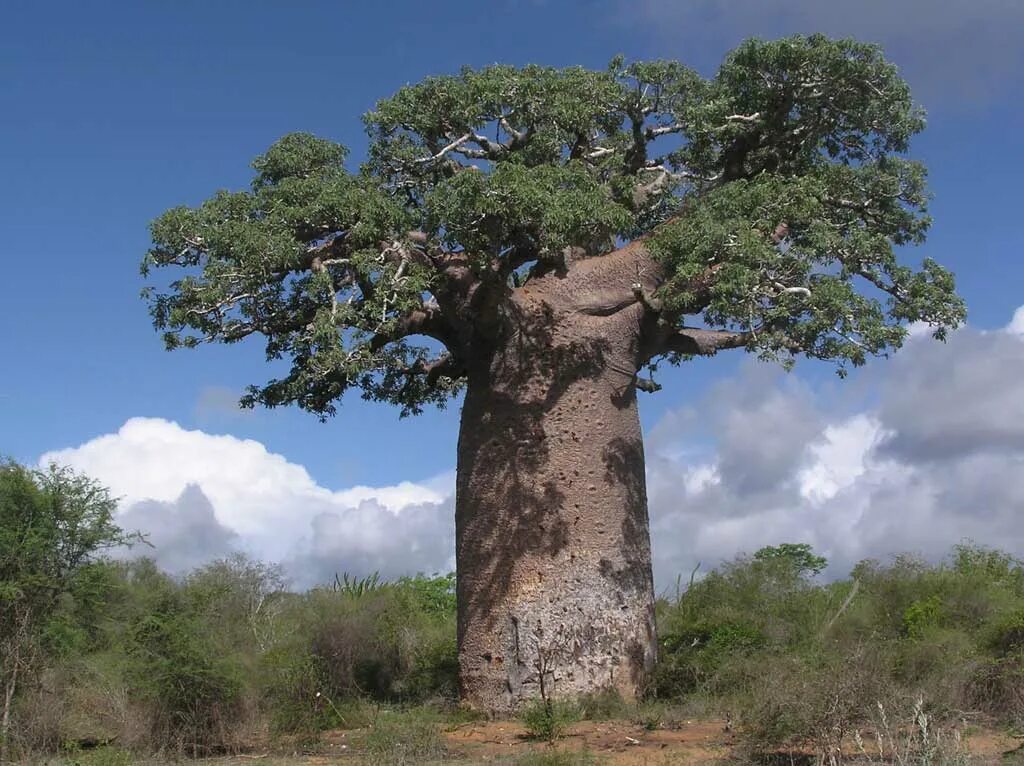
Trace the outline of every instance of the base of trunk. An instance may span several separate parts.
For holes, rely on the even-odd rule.
[[[638,594],[599,577],[574,577],[569,569],[561,582],[545,584],[539,580],[533,592],[520,590],[512,603],[505,603],[505,618],[496,620],[493,629],[465,637],[460,650],[460,672],[463,698],[473,707],[498,712],[509,712],[528,700],[570,698],[612,689],[629,702],[640,696],[655,659],[655,639],[652,609],[648,608],[646,594]],[[578,560],[571,562],[574,571],[582,572],[596,567],[583,567]]]

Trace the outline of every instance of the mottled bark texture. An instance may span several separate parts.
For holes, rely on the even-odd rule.
[[[505,712],[538,695],[571,696],[613,687],[629,700],[639,693],[656,657],[650,546],[642,438],[637,409],[635,375],[642,362],[646,310],[631,292],[631,282],[637,280],[635,258],[584,260],[530,281],[501,308],[500,328],[473,353],[458,445],[458,479],[456,503],[460,678],[464,700],[481,709]]]

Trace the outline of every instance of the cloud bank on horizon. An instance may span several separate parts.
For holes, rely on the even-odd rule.
[[[866,395],[853,407],[849,387],[812,387],[798,376],[751,361],[737,375],[715,383],[701,402],[668,412],[646,435],[646,452],[656,584],[664,589],[700,561],[706,569],[741,552],[783,542],[807,542],[833,562],[829,573],[841,577],[856,561],[909,551],[937,559],[964,538],[1024,556],[1024,310],[1022,306],[1002,331],[959,330],[943,345],[916,332],[895,360],[868,368],[854,388]],[[149,534],[153,548],[136,549],[177,574],[235,551],[284,564],[299,587],[331,581],[336,573],[397,575],[451,571],[454,567],[453,473],[384,487],[358,486],[335,491],[319,485],[304,468],[252,441],[186,429],[160,418],[133,418],[114,433],[43,455],[40,463],[60,462],[96,477],[121,498],[119,523]]]

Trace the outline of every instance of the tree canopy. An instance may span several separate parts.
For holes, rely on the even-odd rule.
[[[218,193],[199,206],[169,209],[152,224],[153,245],[142,267],[178,267],[174,281],[146,289],[153,317],[169,348],[264,336],[268,359],[285,361],[287,373],[249,391],[242,403],[274,406],[290,402],[325,417],[349,388],[417,413],[427,403],[441,404],[457,390],[486,319],[534,276],[639,243],[651,256],[652,274],[638,274],[631,291],[657,314],[659,324],[677,329],[676,341],[655,349],[650,363],[737,346],[787,364],[798,354],[834,362],[840,371],[900,347],[908,322],[926,321],[939,338],[965,316],[950,273],[927,258],[916,270],[897,259],[898,246],[922,243],[929,225],[924,166],[906,156],[909,141],[925,124],[905,82],[876,46],[847,40],[797,36],[771,42],[750,40],[731,52],[711,79],[673,61],[626,63],[617,57],[606,70],[499,65],[423,80],[380,102],[364,119],[371,140],[367,157],[357,171],[346,170],[346,147],[303,133],[288,134],[255,160],[251,190]]]

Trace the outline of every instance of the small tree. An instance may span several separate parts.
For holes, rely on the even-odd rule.
[[[144,270],[173,267],[179,275],[168,287],[147,290],[154,321],[169,349],[264,336],[268,359],[284,361],[281,377],[248,389],[244,405],[296,405],[326,418],[349,389],[413,414],[464,389],[455,495],[461,682],[466,699],[485,708],[507,708],[539,693],[522,650],[520,629],[567,633],[574,647],[555,671],[563,693],[595,691],[611,683],[627,698],[639,690],[655,656],[652,579],[642,439],[635,393],[659,388],[642,370],[738,348],[789,365],[799,354],[830,362],[840,371],[900,347],[909,321],[927,321],[939,338],[965,316],[950,273],[928,259],[917,270],[898,261],[895,247],[923,242],[928,225],[924,167],[904,156],[911,137],[925,125],[904,82],[875,46],[817,36],[743,43],[709,80],[676,62],[613,62],[606,71],[496,66],[406,86],[366,116],[370,154],[358,173],[345,170],[346,148],[306,134],[287,135],[256,160],[251,191],[220,192],[198,208],[176,207],[155,220]]]
[[[0,763],[7,760],[14,702],[19,688],[29,680],[36,669],[44,647],[42,640],[49,621],[56,613],[62,596],[73,592],[78,581],[103,550],[137,541],[138,536],[125,534],[112,520],[116,502],[105,488],[93,480],[69,469],[52,465],[46,470],[31,470],[9,461],[0,466],[0,682],[3,694],[0,715]]]
[[[766,546],[756,551],[753,557],[755,561],[767,564],[773,564],[778,563],[792,570],[795,575],[802,576],[817,575],[827,567],[828,562],[826,558],[816,555],[809,544],[799,543],[783,543],[777,546]]]

